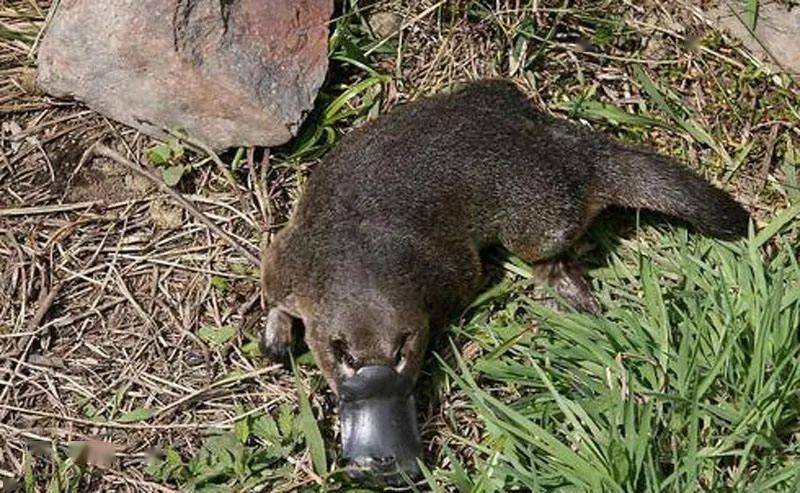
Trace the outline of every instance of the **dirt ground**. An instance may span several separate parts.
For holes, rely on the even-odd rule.
[[[0,29],[17,33],[0,40],[0,410],[0,476],[18,478],[24,469],[23,455],[32,445],[94,440],[113,444],[116,458],[96,481],[96,491],[171,491],[146,475],[143,465],[148,455],[170,445],[191,456],[209,429],[229,428],[241,414],[296,402],[293,375],[249,352],[257,334],[258,269],[146,181],[112,162],[86,153],[94,143],[103,142],[141,164],[155,142],[74,102],[54,100],[41,93],[35,86],[35,49],[50,1],[0,1]],[[371,11],[396,13],[402,21],[394,53],[377,53],[372,59],[382,72],[391,75],[380,96],[379,111],[462,80],[491,76],[512,77],[528,90],[535,105],[562,116],[572,116],[567,103],[581,97],[606,101],[633,113],[642,108],[643,93],[630,77],[630,63],[642,64],[661,86],[670,88],[700,126],[709,130],[728,161],[714,147],[662,126],[633,128],[587,118],[583,121],[627,140],[645,142],[681,159],[732,191],[759,219],[784,205],[787,198],[767,185],[784,173],[782,157],[788,141],[798,148],[797,86],[777,75],[764,75],[738,42],[712,30],[702,17],[703,7],[690,4],[619,2],[610,7],[627,30],[601,48],[583,47],[584,39],[597,39],[598,26],[584,20],[574,2],[559,15],[560,4],[533,12],[540,24],[554,26],[550,39],[518,37],[521,1],[490,2],[492,12],[479,19],[441,2],[425,0],[409,3],[381,2]],[[197,168],[176,187],[213,221],[257,255],[263,239],[278,230],[290,210],[302,181],[318,159],[285,160],[280,149],[269,159],[243,157],[232,184],[203,151],[189,150],[186,160]],[[422,430],[428,439],[458,424],[470,436],[479,433],[466,414],[459,424],[444,415],[463,405],[457,396],[429,411]],[[198,334],[203,327],[234,327],[238,333],[230,340],[215,346]],[[289,457],[298,485],[315,481],[308,456]],[[682,47],[700,37],[712,37],[714,46],[686,53]],[[360,76],[352,74],[325,87],[332,94]],[[312,400],[316,409],[330,409],[330,403],[321,391]],[[365,117],[344,119],[335,130],[341,134]],[[397,36],[391,16],[385,36]],[[313,369],[303,379],[320,386]],[[136,419],[138,410],[148,410],[148,420]],[[594,11],[606,8],[597,1],[588,6]],[[670,116],[657,108],[653,111],[666,121]],[[221,157],[227,164],[235,158],[231,152]]]

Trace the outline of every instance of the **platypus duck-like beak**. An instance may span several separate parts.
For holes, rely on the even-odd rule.
[[[417,461],[421,451],[421,442],[417,426],[415,401],[412,392],[414,384],[412,377],[399,373],[389,366],[368,366],[360,368],[353,376],[339,383],[339,402],[341,430],[342,459],[351,477],[362,482],[392,485],[404,485],[418,478],[420,473]]]

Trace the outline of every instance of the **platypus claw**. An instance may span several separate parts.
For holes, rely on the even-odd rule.
[[[293,345],[292,317],[284,311],[277,308],[271,308],[268,314],[265,327],[262,333],[261,344],[262,353],[268,358],[275,362],[284,363],[288,362]]]

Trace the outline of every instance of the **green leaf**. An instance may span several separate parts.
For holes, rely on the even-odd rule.
[[[36,493],[36,479],[33,472],[32,461],[32,457],[30,453],[26,452],[25,451],[23,460],[24,464],[24,484],[26,493]]]
[[[439,486],[437,484],[432,473],[422,461],[418,461],[419,468],[431,492],[436,493],[444,493],[444,490]],[[407,477],[401,470],[401,481],[405,481],[409,484],[413,484],[413,480],[409,477]]]
[[[331,125],[331,124],[347,115],[347,111],[342,111],[343,108],[350,100],[363,93],[371,87],[377,84],[383,84],[387,79],[383,76],[372,76],[352,86],[336,98],[323,112],[323,119],[324,125]]]
[[[752,32],[754,32],[756,28],[758,18],[759,6],[759,0],[745,0],[744,21],[747,28]]]
[[[121,423],[130,423],[142,421],[146,420],[153,416],[153,410],[146,408],[136,408],[136,409],[129,411],[116,420]]]
[[[184,156],[185,150],[183,144],[179,140],[173,137],[166,142],[171,152],[171,156],[173,160],[179,159]]]
[[[173,449],[170,448],[165,451],[165,462],[171,465],[176,466],[182,465],[182,460],[179,454]]]
[[[293,409],[283,403],[279,408],[277,423],[281,435],[285,438],[290,439],[295,431],[296,421],[296,416]]]
[[[215,288],[221,291],[225,292],[229,288],[229,284],[228,280],[223,277],[219,276],[212,276],[211,281],[211,285]]]
[[[308,352],[304,353],[296,358],[295,361],[298,366],[307,367],[316,367],[316,362],[312,354],[309,350]]]
[[[782,211],[781,213],[774,217],[772,221],[757,234],[751,243],[751,248],[758,248],[762,246],[766,243],[786,226],[792,222],[796,217],[800,216],[800,203],[798,203]]]
[[[147,155],[148,159],[152,164],[157,165],[163,165],[167,164],[170,160],[172,155],[172,149],[168,144],[162,143],[153,147],[148,151]]]
[[[247,356],[253,358],[257,357],[262,356],[261,347],[260,343],[256,341],[252,341],[245,344],[241,347],[242,352]]]
[[[276,423],[273,417],[266,414],[254,419],[252,426],[252,433],[261,440],[271,445],[279,445],[281,442],[281,436]]]
[[[81,405],[81,410],[84,416],[91,419],[96,417],[97,415],[97,410],[95,406],[94,407],[91,403],[87,403],[82,406]]]
[[[242,444],[246,443],[250,435],[250,428],[249,423],[247,418],[243,418],[236,422],[234,426],[234,433],[237,438]]]
[[[575,116],[594,120],[607,121],[613,124],[622,124],[641,127],[662,127],[667,126],[662,122],[652,117],[642,116],[630,113],[614,105],[594,100],[576,100],[569,105],[569,109]]]
[[[178,184],[185,173],[186,169],[183,165],[175,165],[162,169],[162,177],[165,183],[169,186],[174,186]]]
[[[151,458],[147,467],[146,472],[162,482],[173,480],[179,480],[183,479],[184,471],[184,464],[179,454],[173,448],[168,448],[164,453],[164,459]]]
[[[327,462],[325,445],[315,417],[312,410],[308,397],[305,391],[298,372],[297,366],[293,364],[293,369],[299,404],[300,415],[299,422],[299,427],[304,437],[311,456],[313,466],[316,473],[323,476],[327,471]]]
[[[237,262],[229,264],[229,271],[237,275],[252,275],[254,272],[252,265],[240,262]]]
[[[203,340],[213,345],[221,345],[232,339],[236,334],[236,328],[229,325],[227,325],[217,328],[209,326],[202,326],[198,332],[198,336]]]
[[[800,174],[800,154],[795,149],[791,138],[787,138],[782,168],[786,181],[784,188],[792,203],[800,202],[800,184],[798,181],[798,174]]]
[[[609,446],[608,457],[609,455],[609,461],[616,480],[623,481],[629,475],[629,460],[624,447],[616,440],[612,440]]]

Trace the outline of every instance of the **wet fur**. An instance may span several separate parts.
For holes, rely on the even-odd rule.
[[[272,312],[266,333],[277,355],[291,339],[289,314],[304,321],[307,342],[331,387],[352,369],[340,363],[343,350],[354,368],[366,364],[403,365],[403,370],[416,376],[424,354],[429,330],[439,327],[471,301],[485,283],[480,251],[498,244],[530,262],[544,266],[544,280],[565,288],[564,295],[580,308],[592,310],[580,296],[589,288],[572,267],[559,260],[603,208],[613,205],[647,208],[683,219],[712,235],[730,239],[747,233],[748,213],[724,192],[710,185],[687,168],[653,152],[624,146],[600,134],[534,110],[520,91],[506,81],[485,81],[468,85],[452,93],[410,103],[352,132],[314,170],[289,225],[279,233],[264,255],[263,289]]]

